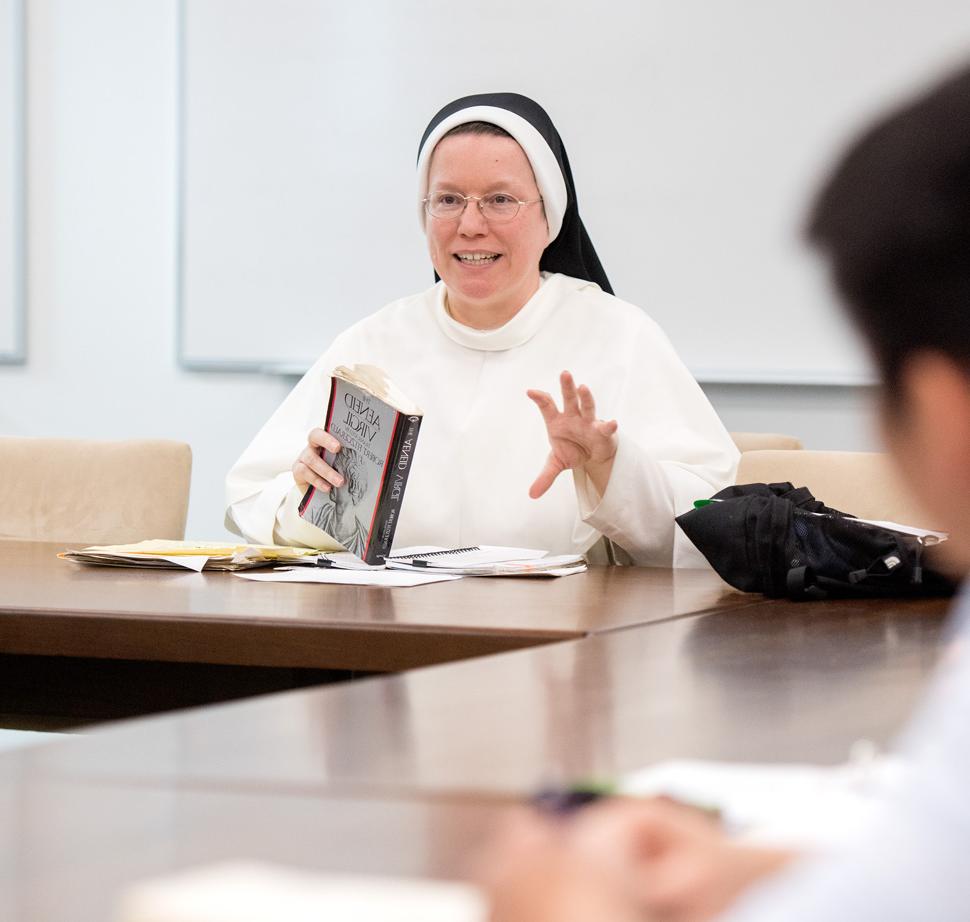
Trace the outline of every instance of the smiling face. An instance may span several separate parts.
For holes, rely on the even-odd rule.
[[[469,201],[460,219],[446,220],[427,216],[426,229],[432,263],[447,288],[449,309],[457,321],[479,329],[493,329],[509,321],[539,288],[539,261],[548,241],[548,230],[541,203],[521,206],[514,220],[500,223],[486,221],[475,200]],[[524,202],[540,198],[530,162],[517,142],[511,138],[485,135],[456,135],[442,139],[432,155],[429,172],[429,195],[446,191],[479,197],[503,191]]]

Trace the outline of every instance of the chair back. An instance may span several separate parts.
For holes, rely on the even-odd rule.
[[[799,450],[803,448],[803,443],[797,437],[775,433],[746,432],[733,432],[729,434],[737,447],[742,453],[747,451],[776,449],[777,450]]]
[[[91,544],[128,543],[151,538],[182,539],[184,535],[188,506],[192,451],[186,443],[158,440],[139,440],[112,442],[61,439],[0,437],[0,537]]]
[[[825,504],[862,518],[892,521],[927,528],[935,527],[901,483],[886,454],[872,452],[756,450],[741,454],[736,483],[769,483],[790,481],[796,487],[805,486]]]

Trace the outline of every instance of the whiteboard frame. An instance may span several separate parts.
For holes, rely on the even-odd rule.
[[[801,371],[788,374],[780,371],[764,372],[739,372],[700,368],[691,372],[697,382],[703,384],[744,385],[840,387],[875,387],[880,383],[874,375],[862,373],[854,374],[812,374]]]
[[[187,24],[187,0],[178,0],[176,12],[176,180],[176,239],[175,243],[176,263],[176,290],[175,349],[177,366],[183,370],[193,372],[254,373],[284,376],[302,376],[308,368],[298,368],[286,363],[231,361],[209,358],[188,358],[186,347],[186,231],[187,213],[186,190],[187,132],[187,67],[188,59],[186,38]]]
[[[14,342],[13,351],[0,351],[0,365],[24,365],[27,360],[27,287],[26,276],[27,254],[26,182],[27,178],[26,155],[26,0],[10,0],[13,36],[13,93],[14,131],[10,140],[13,147],[12,208],[15,240],[12,262],[14,275],[13,287]]]

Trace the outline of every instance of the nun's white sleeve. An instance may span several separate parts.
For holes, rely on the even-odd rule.
[[[705,395],[677,355],[666,336],[653,321],[645,317],[631,343],[618,354],[615,373],[624,377],[615,405],[600,408],[618,421],[618,446],[607,488],[602,497],[584,472],[573,472],[581,518],[624,549],[636,565],[695,567],[709,566],[674,523],[674,517],[692,508],[694,500],[704,498],[733,483],[740,454]]]
[[[338,547],[325,533],[301,519],[297,510],[303,491],[297,488],[291,471],[293,463],[307,443],[307,436],[311,429],[323,426],[330,392],[330,373],[341,361],[341,338],[314,364],[261,429],[226,477],[226,528],[253,543],[332,548]]]

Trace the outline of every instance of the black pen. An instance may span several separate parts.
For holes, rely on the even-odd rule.
[[[541,790],[530,798],[530,803],[541,812],[554,817],[567,817],[589,805],[611,796],[615,793],[615,786],[611,783],[592,782],[588,783],[583,782],[566,788],[549,787]]]

